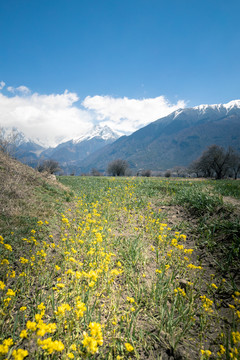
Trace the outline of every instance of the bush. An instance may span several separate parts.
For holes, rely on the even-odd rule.
[[[37,166],[37,170],[40,172],[44,172],[45,171],[49,173],[49,174],[53,174],[57,173],[61,171],[61,169],[58,162],[54,160],[44,160]]]
[[[165,173],[165,177],[167,177],[167,178],[171,177],[171,171],[167,170]]]
[[[109,175],[116,176],[122,176],[126,175],[126,172],[129,167],[128,161],[120,159],[116,159],[108,164],[108,166],[107,171]]]

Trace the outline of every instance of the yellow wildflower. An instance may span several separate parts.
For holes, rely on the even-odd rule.
[[[52,337],[45,339],[41,341],[42,340],[38,339],[37,343],[42,349],[47,350],[48,353],[51,354],[55,351],[59,351],[60,352],[64,350],[64,344],[60,341],[54,340],[56,341],[52,341]]]
[[[25,330],[22,330],[19,336],[22,338],[27,338],[27,330],[23,329]]]
[[[19,349],[17,350],[13,350],[12,356],[13,356],[15,360],[22,360],[26,357],[27,357],[29,353],[28,352],[27,350]]]
[[[0,281],[0,289],[3,290],[4,290],[4,289],[6,285],[5,286],[4,282]]]
[[[97,342],[97,344],[101,346],[103,343],[102,333],[101,328],[101,324],[95,322],[91,322],[89,325],[90,331],[92,336],[94,337]]]
[[[83,317],[84,313],[87,309],[85,305],[86,304],[80,301],[77,301],[76,304],[77,310],[75,311],[77,316],[77,320],[78,319],[81,317]]]
[[[1,265],[9,265],[9,263],[8,259],[4,259],[1,261]]]
[[[4,244],[4,246],[7,250],[12,251],[12,246],[8,244]]]
[[[24,263],[28,263],[29,260],[23,257],[20,257],[19,261],[24,264]]]
[[[206,356],[209,357],[210,357],[212,353],[210,352],[212,351],[206,350],[201,350],[201,354]]]
[[[133,346],[129,343],[126,343],[124,344],[127,351],[130,352],[134,350]]]
[[[42,303],[38,305],[38,309],[41,310],[45,310],[46,308],[43,303],[42,301]]]
[[[26,328],[32,331],[36,331],[37,327],[37,323],[35,322],[27,321],[26,327],[28,327]]]
[[[7,294],[6,292],[6,296],[15,296],[16,291],[15,293],[12,289],[8,289]]]
[[[13,345],[13,340],[10,338],[7,339],[6,338],[0,346],[0,354],[7,354],[9,350],[9,347]]]
[[[66,286],[62,283],[58,283],[55,285],[59,288],[62,288]]]
[[[86,348],[87,352],[93,354],[97,352],[98,350],[98,346],[97,346],[98,344],[95,338],[88,336],[85,332],[84,335],[84,340],[82,342],[83,346]]]
[[[133,297],[128,297],[127,295],[127,301],[131,303],[134,303],[135,301]]]

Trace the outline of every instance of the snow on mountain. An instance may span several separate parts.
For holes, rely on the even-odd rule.
[[[14,142],[16,146],[19,146],[25,143],[27,143],[31,142],[31,140],[25,136],[25,134],[16,128],[14,127],[1,127],[1,137],[5,140],[9,141],[10,142]]]
[[[83,141],[88,141],[94,138],[97,138],[102,139],[106,141],[111,140],[115,140],[121,136],[121,135],[115,132],[107,126],[101,127],[103,126],[96,125],[91,132],[86,134],[79,137],[75,137],[73,140],[74,145]]]
[[[32,144],[40,146],[42,148],[47,148],[46,142],[39,140],[41,139],[31,137],[31,138],[26,136],[22,131],[15,127],[1,127],[0,125],[0,136],[4,139],[15,144],[15,146],[20,147],[18,146],[28,145]]]
[[[226,109],[228,111],[234,108],[240,108],[240,100],[234,100],[224,104],[211,104],[213,105],[203,104],[192,108],[203,112],[204,112],[209,109],[218,110],[224,110]]]

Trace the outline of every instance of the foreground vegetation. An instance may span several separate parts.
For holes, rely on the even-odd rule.
[[[54,213],[45,212],[46,216],[39,218],[31,229],[23,229],[17,233],[7,226],[0,238],[1,254],[1,315],[0,326],[1,332],[0,359],[144,359],[240,359],[240,312],[239,267],[240,231],[239,218],[231,204],[225,204],[223,196],[232,196],[237,202],[240,186],[238,182],[185,181],[156,178],[130,178],[60,177],[60,181],[72,191],[47,189],[47,194],[51,193]],[[46,195],[38,189],[39,201],[49,207]]]

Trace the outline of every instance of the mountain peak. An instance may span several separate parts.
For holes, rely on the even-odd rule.
[[[229,109],[233,108],[234,107],[240,108],[240,100],[233,100],[229,102],[228,103],[223,105],[225,107]]]
[[[218,110],[226,109],[228,111],[232,109],[233,108],[240,108],[240,100],[233,100],[225,104],[204,104],[197,106],[193,107],[193,109],[199,110],[203,112],[204,112],[209,109]]]
[[[77,137],[73,139],[73,143],[79,143],[86,140],[90,140],[94,138],[97,138],[105,140],[105,141],[110,140],[115,140],[121,136],[121,135],[115,132],[109,127],[107,125],[103,126],[99,125],[96,125],[92,130],[92,131],[86,134],[79,137]]]

